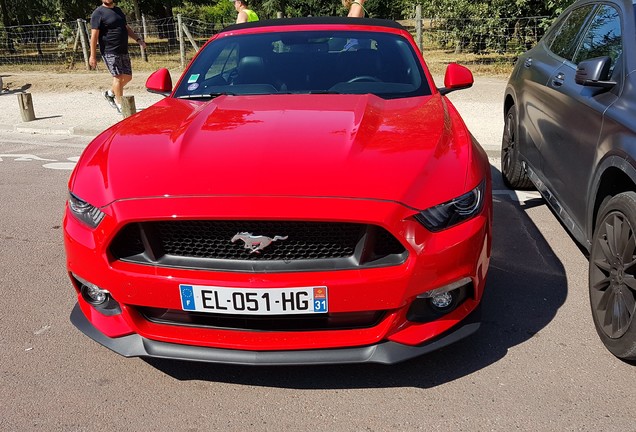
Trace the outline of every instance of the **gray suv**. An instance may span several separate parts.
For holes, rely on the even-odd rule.
[[[563,12],[538,44],[519,58],[507,86],[504,105],[505,123],[502,142],[501,169],[504,181],[510,187],[520,189],[536,187],[572,236],[589,255],[589,291],[591,308],[596,329],[605,346],[617,357],[628,360],[636,360],[636,187],[636,37],[634,0],[582,0],[576,2]]]

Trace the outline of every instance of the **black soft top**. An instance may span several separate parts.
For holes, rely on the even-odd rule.
[[[395,29],[406,30],[402,25],[392,20],[369,18],[335,17],[299,17],[294,18],[268,19],[238,24],[234,24],[224,28],[220,33],[247,28],[301,25],[318,25],[322,24],[333,25],[361,25],[392,28]]]

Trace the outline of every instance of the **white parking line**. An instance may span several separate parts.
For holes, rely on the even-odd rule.
[[[30,154],[0,154],[0,162],[12,161],[17,162],[31,162],[35,161],[42,162],[50,162],[42,165],[44,168],[58,170],[73,170],[80,156],[69,157],[63,162],[59,162],[55,159],[49,159]]]
[[[49,159],[41,158],[37,156],[29,154],[0,154],[0,162],[2,162],[4,157],[5,158],[11,158],[15,161],[18,162],[41,161],[56,161],[53,159]]]

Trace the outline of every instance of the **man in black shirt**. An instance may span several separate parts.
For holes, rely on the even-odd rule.
[[[147,47],[145,43],[127,24],[125,15],[120,8],[116,7],[113,0],[102,0],[102,5],[95,9],[91,17],[91,52],[89,62],[90,68],[96,68],[97,64],[96,54],[98,42],[101,55],[109,71],[113,77],[112,88],[103,94],[112,107],[121,112],[121,101],[124,87],[132,78],[132,69],[128,49],[128,37],[136,40],[142,48]]]

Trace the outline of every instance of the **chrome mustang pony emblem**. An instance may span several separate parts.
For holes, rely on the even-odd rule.
[[[266,236],[258,235],[260,236],[255,236],[250,233],[246,232],[240,232],[235,235],[232,239],[232,244],[238,240],[242,240],[244,243],[244,248],[250,250],[250,253],[258,253],[262,250],[269,246],[272,242],[280,240],[286,240],[289,236],[276,236],[272,238]]]

